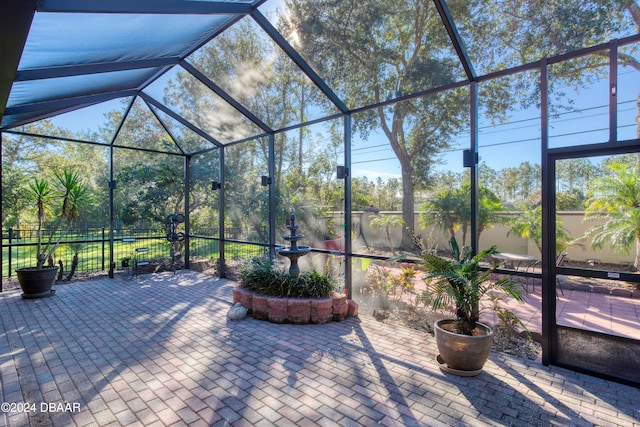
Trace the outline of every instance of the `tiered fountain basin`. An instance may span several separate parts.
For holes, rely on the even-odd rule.
[[[298,259],[310,252],[311,248],[308,246],[298,246],[296,242],[305,236],[296,234],[296,230],[299,228],[295,223],[295,214],[291,213],[288,224],[286,228],[290,230],[290,235],[281,236],[287,241],[290,242],[290,247],[278,249],[278,254],[290,259],[289,275],[298,276],[300,271],[298,264]]]
[[[255,319],[269,321],[273,323],[312,324],[323,324],[335,321],[341,321],[351,317],[358,317],[358,306],[353,300],[347,300],[346,295],[334,292],[330,297],[322,298],[284,298],[258,294],[238,285],[233,291],[233,303],[241,303]]]

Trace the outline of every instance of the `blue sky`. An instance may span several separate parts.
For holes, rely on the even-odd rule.
[[[479,142],[479,150],[480,160],[496,171],[508,167],[516,167],[524,161],[540,164],[540,112],[536,107],[525,110],[515,110],[511,112],[506,123],[493,125],[480,117]],[[595,82],[589,89],[567,89],[566,95],[574,100],[572,107],[577,112],[568,112],[550,119],[550,147],[555,148],[576,145],[605,142],[609,139],[608,80]],[[389,177],[400,177],[400,166],[382,134],[371,136],[367,143],[371,150],[363,149],[363,142],[357,142],[352,156],[354,175],[362,175],[371,178],[376,176]],[[640,79],[637,72],[621,68],[618,85],[618,140],[636,139],[636,98],[640,90]],[[462,171],[462,149],[469,147],[468,129],[452,142],[452,146],[457,148],[443,154],[443,162],[438,168],[442,170]]]

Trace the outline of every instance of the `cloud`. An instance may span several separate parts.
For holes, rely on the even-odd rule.
[[[367,169],[353,168],[351,174],[352,177],[365,177],[370,180],[374,181],[378,179],[378,177],[382,178],[385,181],[391,178],[396,178],[401,179],[401,173],[394,173],[390,171],[373,170]]]

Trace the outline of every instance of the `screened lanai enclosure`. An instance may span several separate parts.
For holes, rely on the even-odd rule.
[[[494,245],[502,253],[515,255],[499,271],[516,276],[541,303],[543,362],[640,385],[640,326],[637,313],[624,313],[624,301],[639,300],[640,234],[640,7],[637,1],[493,1],[441,0],[361,1],[258,0],[250,1],[115,0],[102,3],[74,0],[4,1],[0,18],[0,92],[2,152],[2,278],[11,277],[15,268],[28,265],[35,217],[24,195],[33,176],[68,168],[80,171],[93,196],[57,256],[69,262],[75,252],[80,258],[80,269],[116,272],[140,243],[157,257],[169,254],[163,230],[170,215],[183,214],[185,267],[209,259],[223,278],[233,261],[262,255],[282,263],[275,250],[285,244],[287,215],[294,213],[312,253],[300,261],[301,267],[328,271],[353,300],[364,299],[392,257],[444,250],[451,235],[476,252]],[[606,294],[611,308],[601,315],[614,326],[604,332],[583,319],[592,314],[587,297]],[[568,298],[569,291],[582,290],[587,299]]]

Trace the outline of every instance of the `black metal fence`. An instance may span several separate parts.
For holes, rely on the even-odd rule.
[[[259,256],[263,256],[268,253],[268,244],[262,243],[225,239],[225,258],[229,260],[236,260],[249,258]],[[203,258],[214,259],[219,258],[220,244],[220,239],[198,234],[190,235],[190,254],[191,258]]]
[[[61,260],[66,272],[70,269],[74,256],[78,254],[78,272],[89,272],[107,270],[109,266],[110,252],[110,242],[109,230],[103,227],[97,228],[84,228],[71,230],[67,233],[54,253],[53,260],[56,265]],[[24,228],[16,229],[12,228],[3,231],[2,240],[2,277],[12,277],[17,268],[34,266],[36,262],[37,238],[37,230],[33,228]],[[115,232],[113,250],[115,262],[119,265],[121,261],[132,255],[137,247],[149,247],[149,258],[167,257],[169,253],[169,248],[165,243],[165,236],[156,230],[142,229],[123,229]],[[56,240],[61,236],[57,234],[53,236]],[[50,232],[45,230],[45,235],[49,236]]]
[[[61,259],[65,272],[70,270],[74,255],[78,253],[78,263],[77,272],[95,272],[109,270],[110,242],[109,229],[104,227],[83,227],[72,231],[65,235],[54,255],[56,266]],[[171,245],[167,240],[162,230],[142,229],[123,229],[114,230],[113,258],[117,268],[122,268],[123,263],[134,256],[136,249],[142,247],[149,248],[145,256],[149,259],[169,258]],[[14,276],[17,268],[34,266],[36,262],[37,232],[36,228],[11,228],[2,232],[2,278]],[[217,229],[199,230],[190,236],[190,258],[206,258],[212,260],[219,258],[220,242],[213,234]],[[225,246],[225,258],[232,260],[261,256],[268,252],[267,244],[233,240],[227,240]]]

